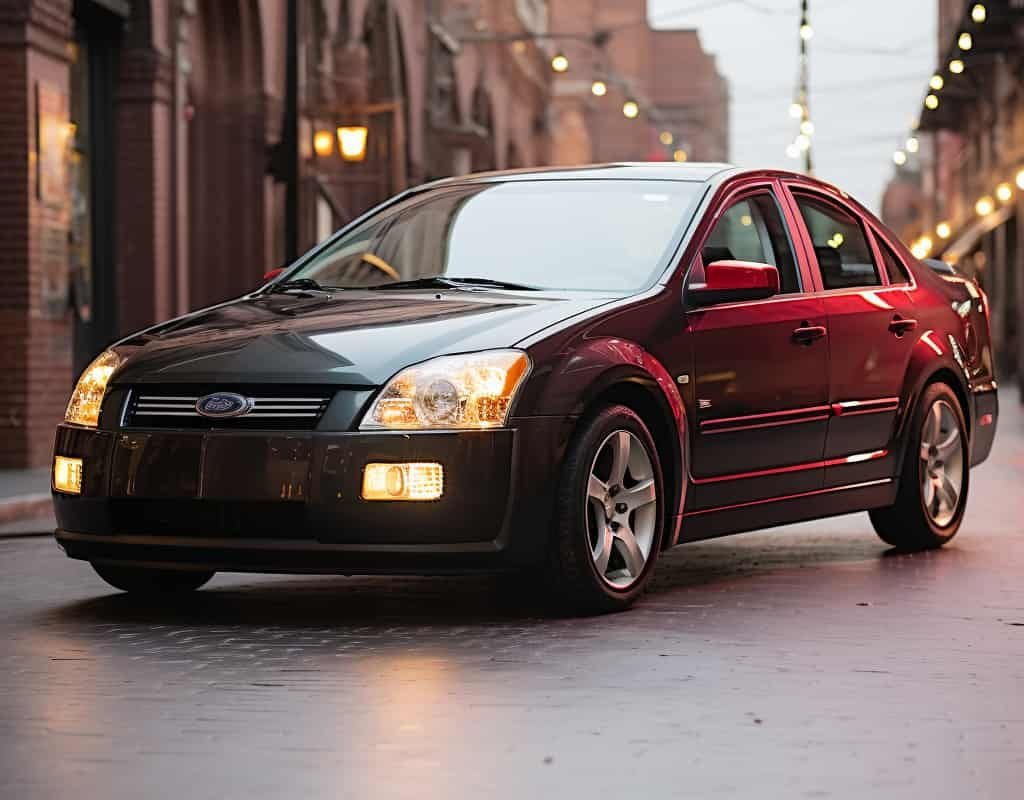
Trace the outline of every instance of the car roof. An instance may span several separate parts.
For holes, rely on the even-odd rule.
[[[419,188],[430,188],[471,183],[541,180],[569,180],[600,179],[681,181],[720,184],[731,178],[754,177],[796,179],[840,191],[826,183],[803,174],[774,168],[764,169],[738,168],[731,164],[712,162],[610,162],[572,166],[539,167],[476,173],[437,180]]]

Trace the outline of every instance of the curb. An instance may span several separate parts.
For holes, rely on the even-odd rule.
[[[50,494],[40,494],[24,495],[0,499],[0,526],[19,521],[44,517],[52,511],[52,500]]]

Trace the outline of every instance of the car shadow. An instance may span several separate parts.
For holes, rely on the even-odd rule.
[[[544,622],[558,616],[541,600],[539,573],[517,575],[437,577],[227,576],[194,593],[152,600],[118,593],[97,582],[98,596],[51,608],[46,612],[47,622],[74,626],[101,623],[210,627],[227,625],[296,628],[352,626],[427,625],[438,626]],[[798,576],[792,591],[828,602],[835,566],[857,562],[867,563],[874,572],[925,566],[933,570],[939,560],[950,564],[963,554],[954,547],[923,554],[902,554],[865,535],[818,534],[811,531],[797,535],[766,532],[687,544],[662,555],[648,593],[636,608],[640,611],[651,601],[662,607],[698,601],[733,589],[744,594],[760,592],[759,584],[784,573]]]

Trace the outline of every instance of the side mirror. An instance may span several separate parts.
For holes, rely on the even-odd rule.
[[[766,264],[732,260],[715,261],[705,266],[705,281],[687,286],[687,296],[694,305],[701,307],[715,304],[764,299],[779,293],[780,286],[779,275],[776,267]]]
[[[272,280],[282,273],[285,269],[285,267],[277,267],[279,268],[272,269],[266,272],[263,277],[264,283],[268,282]]]

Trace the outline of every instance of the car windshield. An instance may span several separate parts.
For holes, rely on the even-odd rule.
[[[665,267],[674,244],[692,214],[703,188],[700,182],[637,180],[539,180],[467,184],[431,190],[391,205],[327,244],[299,270],[288,274],[287,281],[312,280],[324,288],[376,287],[392,283],[436,278],[452,286],[464,279],[468,286],[576,290],[624,293],[646,288]]]

